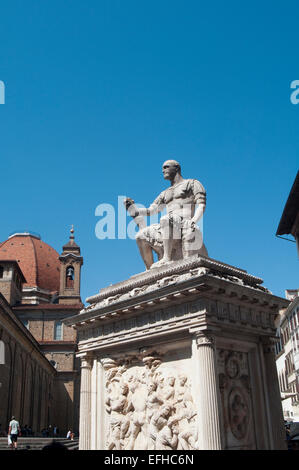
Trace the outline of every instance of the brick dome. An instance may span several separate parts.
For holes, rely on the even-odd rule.
[[[18,233],[12,235],[5,241],[0,244],[0,260],[16,260],[18,263],[25,277],[27,282],[24,286],[36,287],[53,292],[59,291],[60,275],[60,269],[59,254],[50,246],[41,240],[39,236],[28,233]]]

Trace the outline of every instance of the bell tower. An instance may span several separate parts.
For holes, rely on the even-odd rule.
[[[68,243],[63,246],[63,251],[59,257],[60,263],[60,281],[59,304],[76,304],[81,303],[80,290],[80,281],[81,267],[83,264],[83,258],[81,257],[80,248],[74,241],[74,229],[73,225],[70,231],[71,235]]]

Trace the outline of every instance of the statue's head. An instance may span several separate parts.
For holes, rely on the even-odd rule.
[[[162,167],[162,171],[163,173],[164,179],[172,180],[176,175],[177,173],[181,175],[181,167],[179,163],[177,161],[173,160],[169,160],[165,161]]]
[[[129,391],[129,388],[127,384],[126,383],[122,383],[120,386],[121,394],[123,395],[127,395]]]
[[[187,381],[187,377],[184,375],[180,375],[179,378],[179,382],[181,386],[185,385],[186,381]]]
[[[173,408],[169,405],[165,405],[162,407],[161,414],[161,415],[165,417],[169,415],[172,409]]]
[[[168,376],[167,379],[167,383],[171,386],[173,386],[175,382],[175,377],[173,376]]]
[[[148,386],[150,392],[156,391],[157,389],[157,383],[153,382],[150,382]]]

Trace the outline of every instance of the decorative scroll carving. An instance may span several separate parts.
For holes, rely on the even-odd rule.
[[[163,363],[162,355],[156,351],[142,350],[138,356],[127,357],[122,361],[111,358],[101,359],[105,372],[105,386],[106,398],[105,402],[108,421],[106,440],[106,448],[110,450],[136,450],[141,449],[156,450],[197,449],[197,414],[192,397],[190,379],[176,368],[172,368]]]
[[[208,333],[206,334],[202,332],[195,334],[196,343],[197,347],[204,346],[209,346],[213,348],[215,348],[215,337]]]
[[[226,448],[245,448],[247,449],[254,448],[254,430],[252,424],[252,415],[250,378],[249,373],[248,354],[243,352],[223,350],[219,350],[218,355],[219,385],[222,403],[224,426],[225,430]]]

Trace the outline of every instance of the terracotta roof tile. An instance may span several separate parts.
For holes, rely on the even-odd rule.
[[[18,234],[12,236],[7,240],[0,244],[0,258],[4,260],[10,260],[15,259],[18,263],[27,281],[23,286],[37,287],[54,292],[59,291],[60,273],[60,269],[59,254],[50,246],[35,236],[28,234],[24,235]]]

